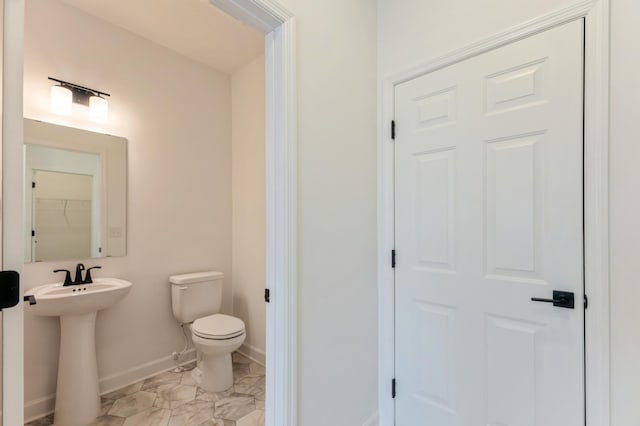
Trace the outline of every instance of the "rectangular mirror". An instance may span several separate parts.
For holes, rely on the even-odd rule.
[[[33,120],[25,119],[24,125],[25,163],[25,262],[53,261],[122,256],[126,256],[126,233],[127,139]]]

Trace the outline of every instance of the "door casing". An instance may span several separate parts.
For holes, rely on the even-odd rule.
[[[574,5],[513,27],[490,37],[382,80],[379,101],[378,150],[378,228],[379,384],[379,425],[390,426],[395,423],[395,406],[392,394],[395,364],[394,355],[395,338],[394,325],[394,272],[391,266],[391,252],[394,248],[394,142],[391,138],[391,123],[394,118],[394,91],[396,85],[507,44],[577,19],[585,19],[584,164],[585,292],[589,299],[589,306],[585,312],[586,426],[610,426],[610,366],[609,293],[608,170],[609,98],[609,0],[585,0]]]
[[[3,49],[2,74],[3,78],[2,103],[2,243],[2,269],[22,272],[24,260],[24,243],[23,224],[24,220],[23,167],[23,88],[24,0],[3,0]],[[18,305],[2,312],[2,389],[3,425],[23,425],[23,409],[24,402],[24,305],[22,301],[23,289],[21,285]]]

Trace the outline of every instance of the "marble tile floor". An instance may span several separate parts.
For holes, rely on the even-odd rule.
[[[258,426],[264,426],[265,374],[264,367],[237,353],[233,353],[234,386],[227,391],[218,393],[207,393],[196,386],[191,376],[191,370],[195,364],[188,365],[186,371],[178,373],[171,371],[160,374],[102,396],[102,405],[101,416],[88,426]],[[31,422],[25,426],[49,426],[53,424],[53,414]]]

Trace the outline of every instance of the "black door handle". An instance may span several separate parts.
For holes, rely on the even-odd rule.
[[[535,302],[539,302],[552,303],[554,307],[558,307],[570,309],[574,309],[575,305],[575,300],[574,293],[572,292],[559,291],[553,290],[553,299],[537,298],[531,298],[531,300]]]
[[[0,271],[0,310],[13,307],[17,305],[19,301],[19,290],[20,278],[18,272],[14,271]]]

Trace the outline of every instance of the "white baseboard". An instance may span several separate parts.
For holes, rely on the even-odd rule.
[[[247,357],[253,361],[263,366],[265,366],[266,355],[264,350],[259,349],[254,346],[247,344],[243,344],[239,350],[238,348],[238,352]]]
[[[51,394],[44,397],[39,398],[29,401],[25,403],[24,412],[25,423],[29,422],[51,413],[54,411],[55,403],[55,394]]]
[[[379,424],[379,419],[378,412],[376,411],[364,422],[362,426],[378,426]]]
[[[132,368],[100,379],[99,381],[101,394],[105,394],[153,376],[160,373],[173,369],[176,365],[172,356],[167,356]],[[191,362],[196,359],[196,352],[194,347],[185,353],[181,358],[179,365],[185,364]]]
[[[176,364],[172,356],[167,356],[129,369],[106,377],[100,378],[99,382],[101,395],[105,394],[161,373],[175,368]],[[26,420],[25,422],[29,422],[49,414],[53,412],[55,407],[55,393],[44,397],[39,398],[26,402],[24,416]],[[192,348],[183,355],[178,365],[186,364],[196,359],[196,350]]]

